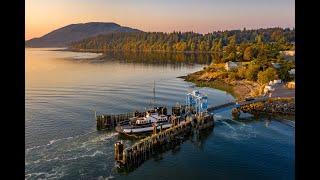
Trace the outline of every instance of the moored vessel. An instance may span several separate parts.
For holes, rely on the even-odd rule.
[[[199,115],[203,117],[208,116],[212,116],[207,113],[207,96],[202,94],[197,90],[195,90],[187,94],[186,103],[185,105],[181,105],[177,104],[178,105],[172,107],[172,114],[170,115],[167,114],[167,107],[154,107],[144,112],[135,112],[134,117],[130,118],[129,122],[125,124],[118,124],[116,127],[116,131],[122,134],[130,135],[131,134],[140,134],[145,133],[152,132],[156,130],[161,130],[166,129],[179,124],[185,122],[188,117],[195,116],[199,116]]]
[[[130,120],[128,124],[124,124],[116,126],[116,131],[120,133],[129,134],[134,134],[145,133],[153,131],[155,127],[160,130],[160,129],[164,129],[168,128],[172,126],[171,116],[167,114],[167,108],[165,107],[155,107],[151,109],[150,109],[145,112],[141,113],[140,112],[136,112],[134,117],[130,118]]]

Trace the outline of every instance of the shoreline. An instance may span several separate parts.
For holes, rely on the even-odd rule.
[[[202,70],[188,74],[189,75],[179,76],[175,78],[180,78],[185,81],[194,83],[198,87],[207,87],[224,91],[228,93],[233,96],[237,101],[242,100],[249,96],[254,97],[261,95],[261,90],[264,86],[257,83],[244,80],[229,80],[222,78],[218,78],[206,79],[202,77],[205,72],[205,66]],[[65,48],[61,49],[51,49],[47,51],[63,51],[76,52],[93,53],[97,53],[102,54],[96,57],[90,58],[80,59],[83,60],[98,60],[104,57],[104,52],[99,51],[95,50],[78,50],[72,49]],[[271,110],[265,107],[261,110],[261,104],[259,108],[254,106],[249,108],[251,113],[264,113],[271,114],[269,113],[275,114],[273,113],[282,114],[287,114],[289,113],[284,112],[275,110]],[[120,50],[118,51],[107,51],[110,52],[125,52]],[[290,112],[289,115],[294,115],[294,111]],[[277,104],[280,108],[282,105]],[[167,52],[161,51],[164,53],[171,53]],[[284,102],[283,106],[287,106]],[[277,98],[280,99],[287,99],[285,98]],[[156,52],[154,51],[147,51],[150,52]],[[188,52],[191,53],[197,53],[195,52]],[[185,53],[185,52],[179,52],[181,53]],[[174,52],[175,53],[180,53],[178,52]]]
[[[204,70],[202,70],[192,73],[191,73],[185,76],[180,76],[176,78],[180,78],[185,80],[183,81],[191,82],[195,84],[196,86],[201,87],[207,87],[225,91],[230,94],[235,98],[238,100],[242,100],[246,97],[251,96],[253,97],[261,95],[260,92],[263,86],[258,84],[258,83],[246,81],[245,80],[239,81],[233,81],[227,82],[226,80],[217,78],[213,80],[205,80],[201,79],[202,71]]]
[[[260,102],[257,102],[252,104],[244,105],[239,109],[245,113],[255,114],[260,113],[258,114],[262,113],[270,115],[286,115],[295,116],[295,98],[291,97],[289,98],[271,98],[265,102],[264,103]]]
[[[238,101],[244,100],[245,98],[250,96],[254,98],[262,95],[264,87],[265,86],[258,83],[245,80],[237,80],[229,81],[225,79],[217,78],[206,80],[202,78],[205,70],[201,70],[196,72],[189,74],[185,76],[180,76],[176,78],[184,79],[184,81],[190,82],[194,83],[197,87],[207,87],[221,90],[226,92],[230,94]],[[239,109],[245,113],[255,114],[278,115],[284,115],[295,116],[295,96],[283,97],[279,96],[274,97],[270,97],[267,101],[263,103],[261,102],[257,102],[240,107]]]
[[[53,49],[48,51],[63,51],[76,52],[80,52],[97,53],[115,52],[125,52],[142,53],[176,53],[193,54],[213,54],[218,53],[220,52],[206,51],[174,51],[156,50],[149,50],[139,51],[121,50],[108,50],[90,49],[74,49],[66,47],[24,47],[27,48],[31,48],[29,49],[36,48],[62,48],[60,49]]]
[[[217,80],[209,82],[210,81],[203,81],[193,80],[189,80],[187,76],[179,76],[181,77],[176,77],[179,78],[184,79],[184,81],[190,82],[194,83],[197,87],[207,87],[224,91],[230,94],[235,98],[238,99],[239,97],[240,96],[236,94],[233,88],[235,88],[234,87],[228,84],[223,82],[224,81]]]

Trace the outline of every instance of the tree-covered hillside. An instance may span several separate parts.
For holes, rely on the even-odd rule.
[[[259,56],[267,56],[270,58],[274,58],[278,55],[279,51],[285,50],[294,49],[295,35],[295,30],[287,28],[266,28],[268,29],[244,30],[218,31],[206,34],[202,34],[191,32],[174,32],[170,33],[156,32],[120,32],[101,35],[76,42],[71,44],[70,49],[77,50],[95,50],[103,52],[108,51],[154,51],[177,52],[207,52],[214,53],[216,61],[250,61]]]

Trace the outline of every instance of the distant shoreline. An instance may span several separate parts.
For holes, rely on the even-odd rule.
[[[182,54],[180,53],[187,54],[215,54],[220,52],[206,51],[174,51],[156,50],[151,50],[139,51],[121,50],[106,50],[106,51],[94,49],[71,49],[67,47],[26,47],[24,48],[31,49],[46,49],[51,48],[47,51],[59,51],[78,52],[82,52],[93,53],[97,53],[116,52],[123,52],[142,53],[175,53]],[[58,48],[56,49],[52,49],[53,48]],[[57,49],[60,48],[62,49]]]
[[[151,50],[139,51],[121,50],[106,50],[106,51],[94,49],[75,49],[65,48],[67,49],[55,50],[52,51],[62,51],[79,52],[87,52],[98,53],[115,52],[124,52],[141,53],[176,53],[193,54],[214,54],[219,52],[205,51],[174,51],[156,50]]]

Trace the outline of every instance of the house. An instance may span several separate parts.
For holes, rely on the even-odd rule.
[[[292,69],[288,71],[289,75],[294,76],[295,76],[295,69]]]
[[[270,86],[274,85],[273,81],[271,81],[267,84]]]
[[[295,56],[295,50],[289,50],[287,51],[280,51],[280,55],[281,54],[285,56]]]
[[[274,85],[275,84],[279,84],[282,83],[281,79],[277,79],[279,80],[273,80]]]
[[[281,66],[279,63],[271,63],[274,68],[279,69]]]
[[[271,86],[282,83],[281,79],[277,79],[279,80],[274,80],[269,82],[268,85]]]
[[[288,88],[291,89],[295,89],[295,82],[293,80],[292,82],[288,82],[287,85]]]
[[[226,62],[225,65],[225,69],[228,71],[232,70],[236,68],[241,64],[237,62],[228,61],[230,62]]]
[[[268,93],[268,92],[276,90],[270,85],[266,85],[264,88],[264,94]]]
[[[280,51],[280,55],[281,53],[283,55],[285,60],[295,60],[295,50],[292,50],[288,51]]]

